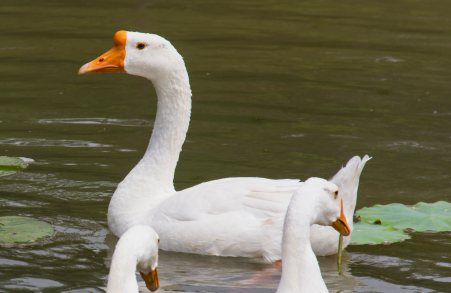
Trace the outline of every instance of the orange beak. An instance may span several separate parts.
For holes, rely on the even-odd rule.
[[[94,73],[111,72],[125,72],[124,66],[125,50],[125,46],[127,38],[126,35],[126,31],[118,31],[115,35],[113,41],[114,45],[111,50],[92,61],[82,66],[79,70],[78,74]]]
[[[140,272],[140,273],[146,284],[146,286],[149,290],[153,292],[157,290],[159,287],[159,281],[157,269],[156,267],[155,270],[150,272],[147,274]]]
[[[351,231],[349,227],[345,215],[344,217],[343,208],[343,202],[341,199],[341,212],[340,216],[332,225],[333,228],[338,231],[341,235],[346,236],[350,235]]]

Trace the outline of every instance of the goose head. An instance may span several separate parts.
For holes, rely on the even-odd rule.
[[[321,178],[317,178],[313,177],[308,179],[299,189],[299,193],[308,194],[316,198],[312,199],[316,202],[315,209],[316,218],[313,222],[320,225],[331,226],[341,234],[344,236],[348,236],[351,232],[343,211],[343,203],[337,185]]]
[[[136,225],[127,230],[120,238],[116,246],[113,256],[108,278],[107,293],[126,292],[138,292],[138,287],[135,274],[135,270],[139,272],[144,280],[148,289],[155,292],[159,286],[159,282],[157,269],[158,261],[158,248],[159,238],[156,232],[150,226],[142,225]]]
[[[276,293],[299,292],[329,292],[322,278],[318,263],[311,246],[310,239],[311,225],[316,224],[333,227],[341,234],[345,236],[350,235],[350,230],[343,212],[342,202],[337,185],[320,178],[310,178],[303,183],[293,195],[285,217],[282,241],[282,276]]]
[[[113,38],[113,48],[92,61],[87,63],[80,68],[78,74],[112,72],[122,72],[147,78],[154,82],[163,77],[169,76],[173,73],[177,73],[181,70],[186,71],[182,57],[172,45],[169,41],[157,35],[137,32],[118,31]]]
[[[158,264],[158,248],[159,238],[157,234],[151,227],[143,225],[139,225],[129,229],[134,233],[133,238],[136,244],[134,248],[137,253],[139,257],[137,260],[136,269],[138,271],[145,282],[148,289],[153,292],[159,288],[159,281],[157,268]]]

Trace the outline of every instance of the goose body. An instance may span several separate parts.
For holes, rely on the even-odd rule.
[[[115,34],[113,49],[80,68],[79,74],[94,72],[123,72],[147,78],[153,83],[158,97],[157,113],[152,135],[145,155],[118,186],[110,202],[108,213],[108,223],[110,230],[119,237],[132,226],[140,224],[151,225],[161,238],[160,249],[173,251],[225,256],[262,257],[269,261],[282,259],[281,242],[284,217],[289,203],[293,194],[303,183],[298,180],[289,179],[275,180],[263,178],[227,178],[203,183],[181,191],[175,191],[173,183],[175,169],[188,128],[191,110],[191,91],[187,71],[182,57],[168,41],[158,35],[120,31]],[[360,158],[355,156],[330,180],[340,188],[344,202],[346,217],[352,217],[356,202],[360,173],[369,157]],[[311,241],[314,252],[319,256],[337,253],[338,233],[331,227],[316,226],[312,226]],[[345,247],[349,242],[349,237],[345,237],[344,242]]]
[[[159,283],[157,270],[158,260],[158,243],[159,239],[157,234],[151,227],[144,225],[137,225],[132,227],[123,234],[117,244],[112,259],[109,276],[108,275],[107,293],[139,293],[138,284],[136,278],[135,271],[138,270],[143,278],[148,289],[155,292],[159,287]]]

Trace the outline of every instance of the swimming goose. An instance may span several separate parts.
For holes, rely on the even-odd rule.
[[[281,247],[283,220],[292,195],[302,184],[299,180],[289,179],[274,180],[263,178],[227,178],[206,182],[181,191],[175,191],[173,183],[175,169],[189,125],[191,109],[191,91],[187,71],[182,57],[169,41],[157,35],[134,32],[118,31],[113,38],[114,45],[111,50],[81,67],[78,74],[106,72],[122,72],[147,78],[153,83],[158,98],[157,113],[151,138],[144,156],[118,186],[111,199],[108,211],[108,223],[110,230],[119,237],[132,226],[140,224],[151,225],[161,238],[160,248],[164,250],[223,256],[262,257],[266,260],[271,261],[282,259]],[[352,218],[356,202],[360,174],[365,164],[370,159],[367,155],[362,159],[356,155],[330,180],[340,188],[344,202],[344,210],[347,217]],[[331,227],[316,226],[312,226],[311,241],[314,252],[318,255],[336,254],[338,245],[338,233]],[[349,237],[344,237],[344,248],[349,242]]]
[[[340,196],[338,187],[332,183],[320,178],[309,178],[294,194],[288,208],[285,218],[283,230],[282,249],[282,274],[277,293],[290,293],[295,292],[316,293],[329,292],[321,275],[319,265],[311,246],[310,241],[311,226],[315,224],[331,226],[344,236],[350,235],[350,228],[343,213],[343,204]]]
[[[148,289],[155,292],[159,286],[159,282],[157,269],[158,261],[158,246],[159,238],[156,232],[150,227],[146,225],[137,225],[132,227],[123,234],[117,244],[112,259],[109,276],[108,275],[107,293],[139,293],[138,284],[136,278],[135,271],[138,270],[145,282]]]

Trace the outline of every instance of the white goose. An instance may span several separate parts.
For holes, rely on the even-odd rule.
[[[343,205],[336,185],[323,179],[317,178],[310,178],[294,193],[285,216],[283,228],[282,253],[282,276],[277,291],[278,293],[295,292],[313,292],[317,293],[328,292],[327,288],[322,278],[318,263],[311,246],[309,237],[312,225],[329,225],[345,236],[350,235],[350,230],[343,212]],[[110,271],[108,278],[107,293],[138,293],[138,285],[136,281],[135,270],[137,269],[145,281],[148,289],[155,292],[159,286],[157,267],[158,263],[158,236],[154,230],[146,225],[136,225],[125,232],[118,241],[112,260]]]
[[[118,31],[114,37],[114,47],[109,51],[98,58],[80,68],[79,74],[95,72],[122,72],[147,78],[153,83],[158,97],[158,108],[152,135],[145,155],[118,186],[110,202],[108,213],[109,229],[119,237],[133,225],[146,224],[154,228],[161,240],[160,249],[182,252],[226,256],[261,257],[269,261],[281,259],[281,247],[283,220],[292,195],[302,183],[293,179],[276,180],[261,178],[227,178],[203,183],[181,191],[176,192],[173,185],[174,172],[189,125],[191,109],[191,91],[187,71],[182,57],[168,41],[157,35],[134,32]],[[355,156],[330,180],[340,188],[344,200],[345,214],[348,218],[352,218],[356,202],[360,174],[369,156],[362,158]],[[338,233],[330,227],[313,226],[311,236],[312,247],[317,256],[337,253]],[[349,242],[349,237],[344,238],[344,248]]]
[[[136,278],[135,271],[138,270],[145,282],[148,289],[155,292],[159,286],[159,282],[157,269],[158,261],[158,246],[159,238],[156,232],[150,227],[146,225],[137,225],[132,227],[122,235],[117,244],[112,259],[109,276],[108,275],[107,293],[139,293],[138,284]]]
[[[294,292],[317,293],[329,292],[322,278],[318,262],[312,249],[309,237],[310,237],[312,224],[327,225],[331,226],[344,236],[349,235],[351,230],[343,213],[343,204],[336,185],[321,178],[310,178],[296,191],[291,200],[285,218],[283,230],[282,251],[282,274],[277,293],[290,293]]]

